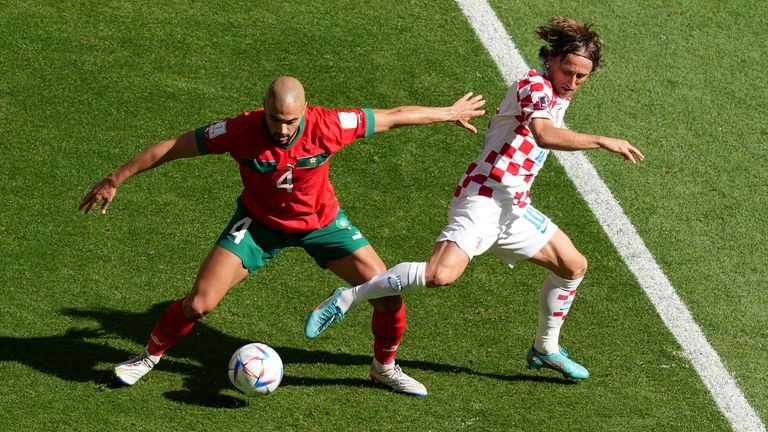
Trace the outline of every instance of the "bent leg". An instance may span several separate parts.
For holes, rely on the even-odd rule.
[[[220,247],[215,246],[203,263],[198,273],[197,279],[191,292],[184,298],[177,300],[166,309],[153,327],[145,349],[141,354],[117,365],[114,370],[116,378],[125,385],[132,385],[145,375],[157,364],[164,352],[190,331],[197,320],[215,308],[229,289],[243,279],[249,273],[243,267],[239,258],[227,250]]]
[[[456,281],[463,273],[470,262],[470,258],[465,251],[460,248],[456,242],[450,241],[442,241],[435,243],[431,257],[426,263],[425,274],[426,287],[436,287],[449,285]]]
[[[358,284],[353,284],[354,277],[345,277],[339,272],[335,272],[350,283],[352,288],[341,293],[337,302],[338,306],[345,312],[366,300],[370,301],[377,309],[386,308],[390,311],[398,309],[400,303],[395,300],[400,295],[412,292],[420,288],[443,286],[451,284],[463,273],[469,262],[469,258],[453,241],[443,241],[435,244],[432,255],[427,262],[406,262],[400,263],[385,271],[376,274],[372,277]],[[345,266],[347,275],[354,270],[352,265],[354,261],[351,256],[346,258],[352,261]]]
[[[393,363],[396,352],[405,332],[406,318],[404,304],[398,293],[390,291],[386,296],[373,299],[368,299],[374,309],[372,319],[372,329],[374,336],[374,357],[382,364],[389,364]],[[384,263],[372,247],[368,245],[357,250],[346,257],[328,262],[328,268],[351,285],[361,284],[375,277],[386,270]],[[345,298],[339,296],[336,303],[345,302]],[[348,294],[353,294],[351,290],[347,290]]]
[[[398,293],[390,292],[385,296],[368,300],[374,308],[371,323],[371,327],[374,337],[374,359],[372,363],[370,376],[373,381],[388,387],[394,391],[423,397],[427,395],[427,390],[423,385],[403,372],[395,363],[394,359],[405,332],[406,326],[405,306]],[[328,262],[328,268],[351,285],[358,285],[375,278],[386,270],[384,263],[372,247],[368,245],[357,250],[346,257]]]
[[[188,333],[196,321],[211,311],[217,306],[228,290],[247,276],[248,271],[242,267],[242,261],[231,252],[218,246],[214,246],[199,269],[196,280],[190,293],[185,297],[176,301],[168,307],[152,329],[147,346],[147,350],[151,356],[160,356],[180,338]]]
[[[559,227],[553,236],[529,261],[548,269],[561,278],[573,280],[583,277],[587,270],[587,260],[576,248],[570,239]]]
[[[249,272],[243,265],[242,260],[232,252],[220,246],[214,246],[202,264],[197,276],[192,290],[185,299],[182,309],[185,317],[189,319],[200,319],[214,309],[220,302],[228,291],[248,276]]]
[[[575,247],[567,235],[558,229],[556,233],[548,243],[530,260],[535,263],[552,271],[544,281],[540,289],[538,327],[534,346],[537,351],[545,355],[557,353],[560,349],[559,338],[561,328],[574,301],[577,289],[587,269],[587,260]]]

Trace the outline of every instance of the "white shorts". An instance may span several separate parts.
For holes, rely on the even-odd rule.
[[[448,223],[436,241],[454,241],[471,259],[487,251],[491,252],[507,265],[513,266],[520,260],[531,258],[553,237],[558,228],[547,216],[537,210],[530,204],[522,209],[515,205],[504,206],[494,199],[481,196],[469,196],[471,197],[455,198],[452,202],[448,217]]]

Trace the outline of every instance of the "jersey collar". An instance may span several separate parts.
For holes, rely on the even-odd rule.
[[[295,136],[290,142],[283,146],[284,145],[278,145],[281,147],[285,149],[289,148],[299,140],[302,135],[303,132],[305,127],[305,115],[303,115],[300,120],[300,123],[297,131]]]

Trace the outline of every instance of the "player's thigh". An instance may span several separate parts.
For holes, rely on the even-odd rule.
[[[232,217],[218,238],[216,245],[229,251],[240,259],[242,265],[248,272],[253,273],[266,265],[280,253],[283,248],[290,245],[290,236],[277,230],[272,229],[265,226],[253,219],[238,199],[237,206]]]
[[[199,318],[210,312],[218,305],[229,290],[245,278],[249,273],[238,256],[226,249],[218,245],[213,247],[201,266],[192,289],[183,304],[184,315],[190,318],[195,317]]]
[[[369,244],[358,249],[346,256],[338,259],[330,260],[326,262],[327,267],[342,279],[352,286],[361,284],[371,279],[375,276],[386,271],[386,266],[374,248]]]
[[[386,266],[360,230],[348,219],[343,211],[339,210],[336,219],[327,226],[302,236],[297,245],[302,246],[315,260],[323,268],[328,268],[349,284],[354,286],[365,282],[386,270]]]
[[[454,252],[454,246],[462,251],[467,256],[469,260],[486,252],[497,240],[502,228],[499,224],[502,208],[497,201],[483,196],[471,196],[452,200],[448,216],[448,222],[436,240],[436,247],[443,248],[443,252],[450,253]],[[433,250],[433,257],[440,254],[440,250]]]
[[[587,268],[587,260],[578,250],[569,238],[562,230],[558,229],[554,235],[529,261],[548,269],[557,275],[563,278],[573,280],[585,275]]]
[[[559,228],[546,215],[537,210],[530,204],[522,208],[514,206],[506,209],[501,216],[503,228],[496,242],[489,250],[509,267],[514,267],[519,261],[530,259],[538,254],[550,241],[556,234]]]
[[[221,233],[215,245],[202,264],[192,290],[183,304],[186,317],[201,316],[207,314],[215,308],[230,289],[240,282],[249,274],[257,271],[271,261],[284,248],[284,242],[279,233],[264,226],[253,220],[239,201],[231,219]]]

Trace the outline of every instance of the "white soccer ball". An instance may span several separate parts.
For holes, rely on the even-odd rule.
[[[228,376],[234,387],[248,396],[268,395],[275,391],[283,378],[283,364],[281,358],[274,349],[267,345],[260,343],[250,343],[239,348],[232,356],[229,363]]]

